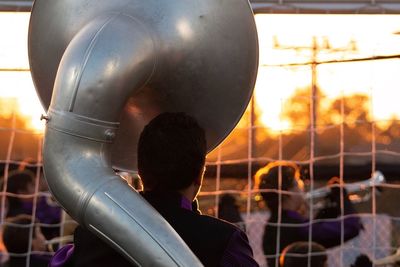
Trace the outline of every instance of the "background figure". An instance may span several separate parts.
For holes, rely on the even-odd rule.
[[[59,226],[51,226],[60,223],[61,219],[61,209],[51,196],[50,194],[46,195],[45,191],[43,196],[36,194],[36,175],[32,172],[28,170],[21,171],[17,170],[9,173],[7,180],[7,185],[6,192],[13,195],[7,195],[8,209],[7,208],[6,218],[10,217],[14,217],[21,214],[33,215],[33,207],[36,197],[36,204],[35,217],[39,220],[41,224],[44,224],[41,229],[46,238],[49,239],[59,236],[60,233]],[[42,189],[46,189],[47,185],[43,179]]]
[[[33,200],[35,192],[35,174],[28,170],[21,171],[17,170],[10,172],[6,181],[6,192],[13,195],[7,195],[8,205],[8,210],[5,217],[13,217],[20,214],[32,214]],[[5,180],[3,177],[3,181]]]
[[[282,252],[279,261],[281,267],[327,267],[327,257],[325,248],[319,244],[314,242],[310,243],[306,242],[295,242],[286,247]],[[310,265],[308,264],[310,258]],[[311,253],[309,257],[309,252]]]
[[[274,162],[259,170],[256,174],[256,181],[259,185],[259,189],[271,191],[260,192],[271,213],[269,220],[266,225],[263,240],[263,247],[269,267],[277,266],[276,251],[278,246],[280,252],[288,245],[298,241],[309,241],[309,237],[310,229],[312,232],[312,241],[316,242],[327,248],[333,247],[341,244],[341,237],[343,233],[344,242],[357,236],[362,228],[361,222],[358,216],[349,216],[336,220],[309,222],[309,217],[304,215],[304,207],[307,207],[304,197],[304,187],[303,182],[300,178],[299,168],[294,164],[282,162]],[[339,210],[334,213],[331,209],[328,213],[322,210],[322,214],[331,214],[341,215],[339,202],[342,196],[344,204],[343,215],[356,214],[356,212],[347,195],[346,190],[343,190],[344,195],[340,196],[340,187],[332,187],[330,195],[327,197],[332,201],[336,201],[335,208]],[[317,214],[317,218],[324,219],[323,215]],[[342,234],[342,221],[343,220],[344,231]]]
[[[354,263],[354,264],[351,265],[351,267],[372,267],[373,265],[372,261],[370,260],[368,256],[364,254],[360,254],[356,259]]]
[[[235,224],[236,225],[244,231],[245,231],[245,224],[242,218],[240,213],[239,206],[236,199],[233,195],[229,194],[224,194],[220,199],[218,207],[218,216],[219,218]]]
[[[51,257],[42,252],[46,252],[45,238],[41,231],[39,226],[35,224],[31,216],[25,215],[20,215],[8,219],[3,231],[3,242],[9,254],[9,258],[8,267],[22,267],[27,266],[27,261],[29,256],[29,267],[47,267]]]
[[[340,179],[335,176],[331,178],[328,180],[327,185],[331,187],[331,193],[329,194],[318,203],[318,206],[322,205],[324,207],[318,209],[318,212],[314,218],[315,219],[322,219],[335,218],[340,216],[341,215],[340,204],[340,190],[339,186],[333,187],[332,186],[341,184],[340,183]]]

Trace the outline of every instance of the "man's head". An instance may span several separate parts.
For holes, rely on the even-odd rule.
[[[257,172],[255,176],[255,182],[259,189],[265,189],[270,191],[260,193],[262,196],[268,207],[274,212],[278,210],[279,206],[279,192],[282,193],[281,205],[287,208],[295,210],[299,209],[304,202],[302,194],[304,187],[302,180],[300,178],[300,172],[297,165],[287,162],[272,162]]]
[[[327,257],[325,248],[321,245],[317,243],[313,242],[311,244],[307,242],[296,242],[289,245],[283,250],[279,260],[281,267],[305,267],[309,266],[314,267],[327,267]],[[309,264],[309,258],[310,256],[310,266]],[[312,253],[309,255],[309,251]]]
[[[195,119],[183,113],[162,113],[153,119],[144,129],[140,136],[138,146],[138,170],[144,185],[145,190],[179,191],[188,187],[194,183],[201,183],[202,176],[204,169],[205,161],[207,150],[205,132],[199,125]]]

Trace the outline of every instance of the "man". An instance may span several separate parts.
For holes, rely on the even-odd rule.
[[[337,205],[320,211],[315,218],[322,219],[310,222],[308,218],[302,215],[302,212],[306,206],[304,195],[304,186],[297,166],[293,164],[278,162],[267,166],[259,170],[256,175],[256,183],[259,184],[259,189],[263,190],[261,194],[271,213],[270,217],[266,225],[263,240],[263,246],[269,267],[278,266],[279,253],[288,245],[298,241],[313,241],[318,243],[327,248],[333,247],[341,244],[341,238],[343,234],[344,241],[351,239],[358,235],[362,225],[358,216],[347,216],[338,220],[322,220],[326,218],[338,217],[341,213],[340,208],[340,187],[332,187],[330,195],[328,197],[332,203]],[[356,213],[347,195],[345,190],[343,190],[343,214],[348,215]],[[342,230],[342,220],[343,222],[343,233]]]
[[[163,113],[152,120],[144,129],[139,139],[138,148],[138,170],[143,183],[144,191],[142,195],[171,225],[205,266],[259,266],[253,258],[252,250],[249,244],[246,234],[234,225],[213,217],[201,215],[198,210],[196,197],[201,188],[203,176],[205,169],[205,160],[207,151],[204,131],[193,118],[181,113]],[[105,243],[82,227],[78,227],[75,233],[75,246],[72,259],[69,266],[114,266],[123,267],[132,265],[120,255]],[[64,255],[69,254],[65,252],[71,248],[66,248]],[[58,259],[53,262],[63,261]]]

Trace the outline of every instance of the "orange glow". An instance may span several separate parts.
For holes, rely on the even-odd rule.
[[[369,57],[379,55],[385,55],[400,54],[400,36],[393,33],[400,31],[400,16],[370,15],[256,15],[256,20],[260,43],[260,65],[258,78],[255,89],[256,102],[260,111],[260,119],[272,135],[300,126],[293,125],[292,121],[282,118],[286,101],[298,88],[311,88],[311,69],[310,65],[291,67],[270,67],[275,64],[301,63],[312,61],[313,56],[319,61]],[[317,84],[322,94],[326,96],[325,100],[320,103],[322,107],[327,106],[338,98],[359,94],[365,94],[370,100],[370,104],[367,108],[371,114],[371,120],[379,121],[378,126],[384,127],[392,119],[400,119],[400,106],[397,102],[399,93],[397,88],[400,83],[400,59],[334,64],[322,64],[317,66]],[[313,38],[316,38],[317,52],[313,55]],[[342,121],[341,115],[331,119],[338,123]]]
[[[293,125],[293,121],[282,115],[288,99],[297,89],[310,87],[311,81],[310,66],[284,67],[266,67],[265,65],[301,62],[309,62],[312,57],[312,40],[315,36],[319,47],[318,60],[332,60],[380,55],[400,54],[400,36],[392,33],[400,30],[400,16],[391,15],[256,15],[256,20],[260,43],[260,66],[255,91],[255,99],[261,122],[266,126],[271,134],[306,126]],[[380,128],[386,126],[392,118],[400,118],[400,106],[397,102],[399,91],[397,87],[400,83],[400,59],[339,64],[318,65],[318,86],[326,97],[320,104],[327,107],[335,99],[357,93],[366,95],[371,98],[369,108],[371,119],[378,120]],[[45,124],[38,119],[44,112],[36,94],[29,72],[27,44],[29,13],[17,12],[1,12],[0,17],[0,35],[3,39],[0,43],[0,69],[8,71],[0,71],[0,99],[17,99],[13,109],[27,120],[30,129],[41,132]],[[2,106],[0,110],[0,117],[9,116],[11,107]],[[330,119],[336,123],[340,123],[342,118],[336,114]],[[328,51],[328,45],[338,51]],[[289,47],[298,47],[298,49],[281,49]]]
[[[1,38],[0,47],[0,70],[0,79],[1,83],[0,90],[0,99],[2,107],[0,107],[0,118],[9,118],[14,113],[21,118],[25,120],[27,129],[36,132],[42,132],[44,128],[44,123],[40,121],[40,115],[44,113],[43,109],[39,101],[34,88],[29,71],[29,67],[27,47],[28,27],[30,14],[22,12],[0,12],[0,34]]]
[[[10,98],[8,99],[4,98],[0,98],[0,106],[1,104],[0,113],[0,121],[3,119],[8,120],[12,120],[14,114],[24,121],[24,128],[31,131],[35,133],[42,133],[44,129],[44,123],[40,119],[40,114],[45,113],[39,104],[39,106],[36,105],[26,104],[28,100],[22,97],[20,98]],[[30,112],[34,111],[34,113]],[[35,115],[39,114],[38,116]]]

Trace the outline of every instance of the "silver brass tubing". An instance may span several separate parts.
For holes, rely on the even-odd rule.
[[[131,187],[115,173],[114,169],[130,171],[136,171],[136,149],[138,137],[144,126],[154,117],[163,111],[182,111],[197,118],[206,131],[209,151],[217,146],[233,129],[246,109],[254,87],[258,65],[258,39],[253,15],[248,0],[182,0],[172,1],[150,0],[36,0],[32,9],[29,33],[29,58],[31,71],[37,92],[47,112],[43,156],[45,177],[53,195],[70,216],[89,229],[124,255],[136,266],[201,266],[200,262],[170,225]]]
[[[346,189],[349,194],[362,192],[366,190],[369,190],[371,187],[378,186],[386,182],[384,175],[379,171],[375,171],[372,176],[372,177],[368,179],[363,181],[345,184],[343,187],[346,188]],[[330,187],[323,187],[306,193],[305,198],[308,199],[313,199],[326,197],[331,191]],[[331,186],[341,186],[335,184]]]
[[[154,265],[159,266],[201,266],[198,260],[176,233],[154,209],[149,205],[112,170],[110,159],[110,146],[107,142],[113,139],[109,134],[114,132],[118,124],[118,115],[133,88],[140,88],[151,75],[155,66],[154,45],[145,30],[137,26],[134,20],[125,15],[114,15],[94,20],[85,27],[70,43],[61,61],[54,89],[45,136],[44,151],[45,172],[51,191],[70,215],[121,251],[130,261],[140,266]],[[138,75],[127,76],[123,74],[128,70]],[[126,59],[117,59],[122,52]],[[104,56],[104,49],[109,52]],[[122,42],[111,41],[116,39]]]

